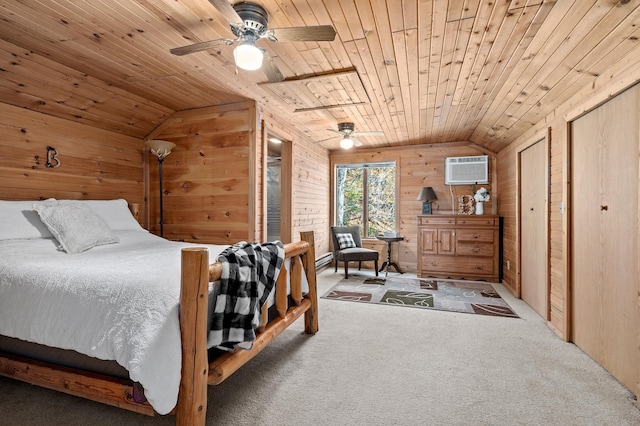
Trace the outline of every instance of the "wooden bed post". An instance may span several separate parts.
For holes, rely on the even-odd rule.
[[[309,246],[308,250],[303,256],[303,263],[309,287],[308,294],[308,298],[311,303],[310,309],[305,312],[305,333],[310,334],[314,334],[319,330],[318,319],[318,302],[316,276],[314,234],[311,230],[306,232],[300,232],[301,240],[307,242]]]
[[[182,347],[182,373],[176,410],[176,424],[181,426],[204,425],[206,419],[207,397],[208,361],[206,345],[207,333],[207,314],[209,271],[208,252],[207,248],[184,248],[182,252],[182,265],[181,292],[179,312]]]

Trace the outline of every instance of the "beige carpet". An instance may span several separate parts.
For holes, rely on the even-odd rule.
[[[640,414],[632,395],[607,373],[575,346],[558,339],[526,304],[511,297],[501,286],[496,286],[499,292],[521,318],[517,319],[418,309],[400,309],[374,304],[344,303],[320,299],[320,332],[312,337],[304,336],[302,320],[288,330],[261,354],[220,386],[209,388],[208,425],[435,425],[640,425]],[[175,423],[173,417],[146,417],[0,377],[0,425],[162,425]],[[319,294],[324,294],[343,277],[331,268],[319,275]]]

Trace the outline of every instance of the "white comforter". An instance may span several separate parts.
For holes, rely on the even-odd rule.
[[[176,405],[180,378],[181,354],[178,306],[180,291],[180,250],[190,244],[167,241],[146,232],[124,231],[117,233],[120,243],[93,248],[85,253],[69,254],[56,250],[56,241],[49,239],[0,241],[0,334],[32,342],[76,351],[96,358],[116,361],[129,371],[131,379],[140,383],[145,388],[145,396],[159,414],[167,414]],[[210,264],[226,246],[208,246]]]

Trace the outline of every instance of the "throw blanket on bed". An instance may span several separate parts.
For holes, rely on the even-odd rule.
[[[214,309],[211,329],[208,336],[208,346],[216,346],[229,349],[236,347],[250,349],[255,338],[255,330],[260,323],[260,310],[273,288],[284,261],[284,247],[280,241],[262,244],[242,242],[236,244],[223,251],[217,259],[222,265],[222,275]]]

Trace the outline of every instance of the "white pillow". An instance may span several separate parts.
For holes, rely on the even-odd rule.
[[[50,199],[45,201],[12,201],[0,200],[0,240],[25,239],[30,239],[53,238],[53,236],[47,227],[43,224],[38,215],[33,209],[35,205],[54,201],[54,199]]]
[[[129,208],[126,200],[122,199],[116,199],[114,200],[83,200],[79,202],[88,204],[106,223],[113,231],[145,231],[134,217]]]
[[[340,250],[348,248],[353,248],[357,247],[352,235],[353,234],[347,233],[336,233],[336,238],[338,242]]]
[[[56,203],[46,203],[34,205],[34,209],[38,212],[41,220],[46,225],[65,251],[69,253],[79,253],[100,245],[117,243],[118,239],[102,218],[88,205],[80,202],[67,200]]]

